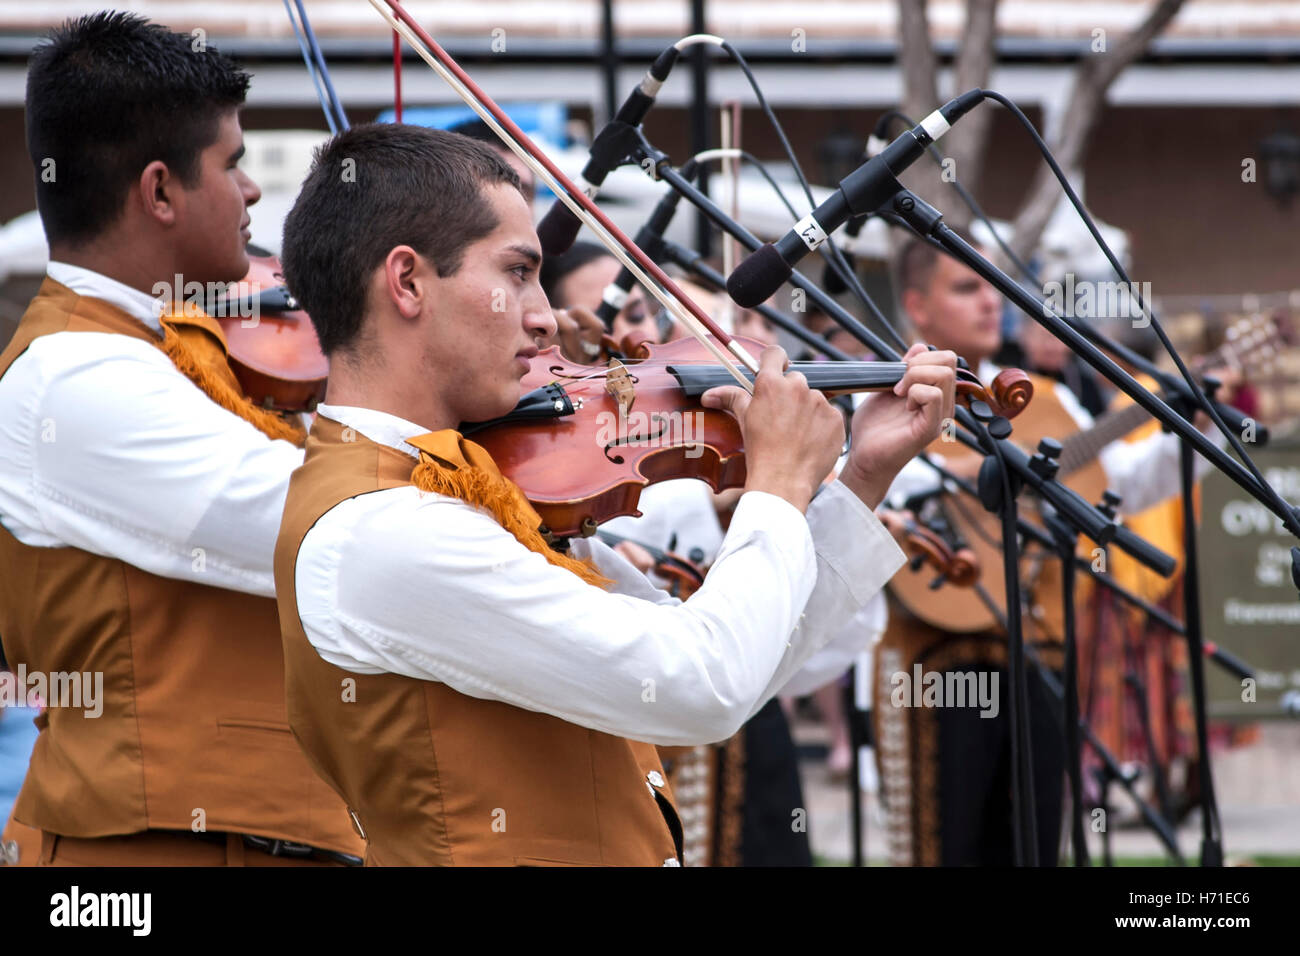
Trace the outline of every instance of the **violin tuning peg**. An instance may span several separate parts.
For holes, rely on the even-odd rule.
[[[946,575],[940,574],[930,582],[928,586],[930,590],[934,591],[938,590],[947,583]]]
[[[920,571],[925,561],[924,555],[920,554],[916,554],[909,560],[908,564],[909,570],[915,573]]]

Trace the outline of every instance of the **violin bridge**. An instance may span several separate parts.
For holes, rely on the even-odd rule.
[[[620,418],[626,418],[632,407],[635,400],[634,379],[626,367],[617,358],[611,358],[606,376],[606,391],[618,402]]]

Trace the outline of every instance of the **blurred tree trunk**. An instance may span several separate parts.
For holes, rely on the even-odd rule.
[[[915,123],[940,105],[937,84],[938,61],[930,38],[925,0],[897,0],[899,27],[898,60],[903,83],[903,96],[899,109]],[[927,175],[922,179],[915,180],[914,191],[928,202],[935,205],[948,190],[937,176]]]
[[[1140,25],[1112,45],[1103,37],[1093,37],[1094,51],[1081,60],[1072,81],[1062,122],[1046,141],[1068,177],[1076,175],[1085,157],[1088,141],[1100,118],[1108,89],[1127,66],[1136,61],[1176,15],[1186,0],[1155,0]],[[925,0],[897,0],[899,27],[899,64],[903,82],[902,112],[917,121],[941,104],[937,83],[938,63],[929,33]],[[956,54],[952,95],[986,85],[995,60],[996,19],[999,0],[968,0],[966,25]],[[951,161],[950,169],[967,189],[976,194],[981,181],[994,110],[1001,107],[986,103],[970,113],[945,136],[939,147]],[[1014,238],[1008,245],[1023,259],[1033,253],[1061,196],[1059,185],[1044,163],[1035,176],[1014,223]],[[927,173],[924,177],[912,177],[914,192],[941,209],[950,225],[967,225],[973,216],[941,177]]]
[[[1070,90],[1063,120],[1048,145],[1068,179],[1076,176],[1084,159],[1089,139],[1101,115],[1107,91],[1123,70],[1140,57],[1152,41],[1169,23],[1183,6],[1184,0],[1160,0],[1152,5],[1144,21],[1111,49],[1096,50],[1080,62]],[[1039,169],[1013,225],[1014,235],[1009,245],[1018,256],[1025,260],[1035,250],[1052,215],[1063,195],[1060,185],[1044,163]]]
[[[949,96],[956,96],[973,88],[988,87],[990,73],[995,60],[996,19],[999,0],[968,0],[966,26],[955,63],[954,86]],[[972,195],[976,195],[980,184],[993,113],[988,104],[969,112],[944,138],[942,149],[946,156],[953,160],[951,167],[954,174]],[[973,215],[964,202],[958,200],[944,215],[951,225],[968,226]]]

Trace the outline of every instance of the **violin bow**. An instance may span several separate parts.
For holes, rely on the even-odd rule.
[[[741,386],[752,393],[752,384],[709,335],[721,343],[751,372],[757,374],[758,363],[743,345],[718,326],[672,279],[596,206],[594,202],[565,175],[407,12],[397,0],[368,0],[397,33],[401,35],[416,52],[495,133],[574,214],[688,331],[694,334]]]

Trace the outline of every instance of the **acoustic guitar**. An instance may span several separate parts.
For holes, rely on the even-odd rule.
[[[997,619],[1006,613],[1000,519],[968,495],[945,493],[932,500],[961,541],[973,551],[981,569],[981,588],[958,587],[942,581],[934,588],[935,575],[905,567],[889,582],[890,593],[913,615],[941,631],[969,633],[1001,629]],[[1062,445],[1057,478],[1090,502],[1098,503],[1107,487],[1107,477],[1098,457],[1105,447],[1152,420],[1148,412],[1136,403],[1100,416],[1092,427],[1082,431],[1056,395],[1056,381],[1034,375],[1034,399],[1015,421],[1012,439],[1031,453],[1043,437],[1056,438]],[[1064,635],[1060,564],[1052,553],[1033,545],[1026,547],[1021,561],[1022,593],[1026,601],[1024,621],[1026,635],[1060,641]],[[1235,366],[1247,374],[1263,368],[1277,352],[1281,334],[1271,318],[1259,314],[1233,324],[1222,347],[1194,361],[1193,371]],[[939,440],[928,449],[953,464],[978,454],[958,443]],[[1021,518],[1037,520],[1037,498],[1024,494],[1019,501]],[[1081,536],[1079,554],[1093,560],[1098,545]]]

